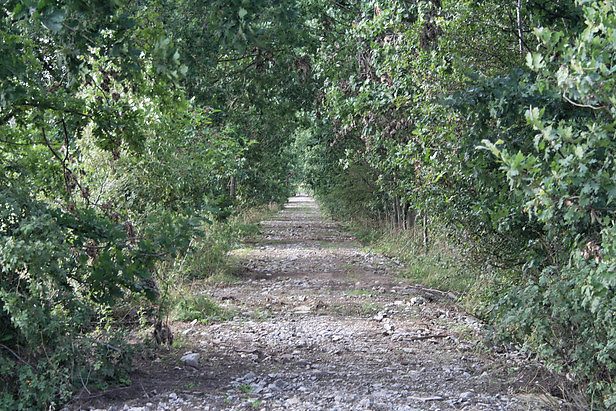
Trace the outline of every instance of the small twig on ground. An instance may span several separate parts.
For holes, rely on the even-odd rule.
[[[409,337],[410,341],[423,340],[435,338],[445,338],[449,336],[448,334],[435,334],[435,335],[415,336]]]
[[[439,290],[425,287],[417,285],[410,286],[421,291],[439,294],[447,297],[453,300],[457,300],[458,297],[452,292],[446,292]]]
[[[149,399],[150,397],[149,393],[146,391],[142,383],[140,381],[140,384],[141,388],[144,393],[145,397]]]

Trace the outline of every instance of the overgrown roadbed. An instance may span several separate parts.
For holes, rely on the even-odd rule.
[[[482,345],[482,323],[455,308],[450,295],[402,282],[395,275],[401,267],[394,260],[362,251],[358,244],[335,223],[325,221],[313,199],[295,196],[279,214],[261,224],[263,234],[258,241],[234,252],[240,268],[241,282],[202,290],[227,311],[236,313],[231,320],[208,325],[196,322],[172,324],[177,341],[169,351],[160,350],[155,358],[142,362],[133,377],[131,387],[116,389],[98,397],[75,402],[75,407],[121,410],[295,409],[496,410],[559,409],[558,401],[542,393],[548,383],[539,368],[515,353],[496,354]]]

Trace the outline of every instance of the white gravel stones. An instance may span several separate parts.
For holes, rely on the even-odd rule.
[[[199,360],[201,356],[199,353],[195,353],[189,352],[190,353],[185,353],[180,359],[180,361],[184,363],[186,365],[191,367],[198,368],[199,366]]]
[[[410,304],[413,305],[420,305],[424,303],[425,301],[426,300],[422,297],[418,296],[419,297],[414,297],[410,299]]]
[[[383,311],[378,312],[373,318],[373,320],[378,321],[376,322],[381,322],[387,317],[387,313]]]

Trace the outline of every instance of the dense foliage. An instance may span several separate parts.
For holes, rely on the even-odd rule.
[[[237,229],[209,228],[214,220],[224,220],[240,208],[284,199],[289,195],[290,155],[285,145],[292,137],[295,109],[302,104],[303,83],[297,82],[291,43],[280,36],[287,26],[280,4],[254,4],[254,10],[211,3],[207,8],[194,2],[6,1],[0,11],[0,169],[0,260],[2,271],[0,282],[0,409],[44,408],[67,401],[76,389],[88,391],[126,380],[130,350],[111,318],[118,301],[168,299],[169,276],[164,273],[178,256],[187,261],[203,262],[203,253],[214,259],[226,250]],[[232,13],[239,26],[232,25],[224,13]],[[286,77],[290,92],[276,83]],[[159,326],[166,313],[157,312]],[[277,56],[267,50],[278,48]]]
[[[309,125],[296,133],[296,144],[301,148],[305,180],[332,212],[343,217],[363,215],[393,227],[419,233],[424,247],[430,247],[431,232],[456,243],[484,275],[480,313],[494,324],[500,336],[524,343],[555,369],[564,372],[588,391],[589,407],[612,407],[616,402],[613,311],[614,303],[614,138],[614,5],[599,1],[560,1],[481,2],[425,0],[337,4],[323,10],[321,40],[314,68],[319,87]]]
[[[0,240],[0,383],[0,408],[43,408],[66,401],[76,390],[123,380],[129,352],[110,317],[118,299],[138,304],[157,299],[159,327],[169,303],[170,272],[180,266],[192,277],[203,275],[198,265],[215,266],[239,231],[224,222],[244,208],[286,199],[298,182],[304,182],[334,214],[365,218],[420,237],[426,250],[437,233],[459,246],[484,274],[480,314],[494,324],[501,337],[523,342],[554,368],[570,375],[587,393],[592,408],[616,405],[616,370],[614,322],[616,247],[614,219],[616,193],[614,151],[616,9],[610,2],[591,0],[463,1],[459,0],[329,1],[323,0],[193,1],[189,0],[97,1],[4,1],[0,12]]]

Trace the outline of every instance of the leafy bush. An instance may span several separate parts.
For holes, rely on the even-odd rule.
[[[95,307],[108,305],[128,291],[147,294],[152,298],[157,294],[150,279],[154,252],[143,243],[132,244],[121,227],[113,224],[89,211],[67,213],[34,199],[24,190],[6,185],[0,188],[0,263],[2,267],[0,282],[0,300],[2,304],[0,344],[2,375],[1,400],[6,407],[40,408],[48,404],[60,404],[72,391],[73,386],[82,385],[83,372],[89,376],[89,381],[113,379],[120,372],[127,357],[124,348],[108,349],[112,346],[105,342],[96,342],[94,348],[85,349],[94,341],[85,335],[92,327]]]
[[[616,44],[612,41],[616,30],[616,6],[610,2],[590,1],[577,1],[584,13],[586,27],[579,35],[570,37],[561,31],[545,28],[536,28],[536,35],[545,48],[543,52],[528,54],[526,63],[539,74],[538,89],[558,96],[571,108],[567,116],[552,116],[542,107],[530,106],[525,117],[535,131],[533,146],[511,151],[499,142],[485,142],[485,146],[499,159],[513,191],[521,197],[528,216],[543,228],[544,243],[552,245],[546,252],[546,260],[539,269],[528,268],[523,284],[510,290],[498,304],[497,311],[503,320],[504,330],[517,338],[525,340],[549,361],[553,367],[568,372],[580,382],[588,385],[592,408],[602,406],[609,408],[616,406],[616,355],[616,338],[613,308],[616,301],[616,281],[613,274],[616,264],[616,207],[616,147],[613,136],[616,113],[613,91],[616,83],[608,67],[616,65]]]
[[[612,313],[616,302],[616,281],[613,274],[616,263],[614,227],[603,230],[603,240],[599,260],[585,250],[572,251],[570,263],[544,269],[537,278],[530,278],[522,285],[510,287],[485,307],[485,311],[501,337],[523,341],[547,361],[548,367],[566,373],[589,391],[590,408],[612,408],[616,403],[616,386],[611,382],[616,371],[616,359],[613,354],[616,347],[616,319]]]

